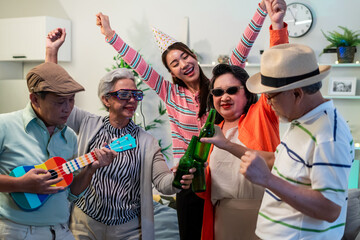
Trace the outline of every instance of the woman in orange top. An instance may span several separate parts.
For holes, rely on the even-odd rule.
[[[264,192],[263,188],[248,181],[243,175],[239,174],[240,164],[240,160],[230,153],[215,146],[214,146],[208,160],[210,165],[207,169],[207,191],[203,194],[198,194],[205,199],[202,239],[247,239],[245,240],[257,239],[255,233],[256,221],[262,198]],[[244,153],[247,148],[257,150],[273,152],[279,143],[279,122],[277,117],[271,107],[267,104],[265,96],[261,96],[257,102],[257,95],[249,92],[246,88],[245,82],[249,77],[245,70],[239,67],[220,64],[214,68],[213,72],[214,76],[211,85],[211,91],[210,106],[215,108],[217,112],[216,122],[219,126],[226,139],[237,144],[244,146]]]
[[[206,240],[213,239],[243,239],[247,240],[258,239],[255,234],[256,223],[264,189],[247,180],[239,173],[240,165],[240,160],[230,153],[215,146],[212,149],[208,160],[209,164],[206,177],[207,191],[198,195],[205,199],[203,220],[202,239]],[[265,95],[261,95],[259,101],[257,95],[249,92],[246,87],[246,81],[249,77],[246,71],[240,67],[221,64],[214,68],[211,84],[211,95],[209,99],[209,107],[214,107],[217,112],[216,121],[226,139],[237,144],[244,146],[243,150],[250,149],[262,151],[274,152],[280,142],[279,131],[279,120],[267,102]],[[286,25],[282,22],[286,7],[284,0],[274,0],[279,4],[268,7],[273,26],[284,27],[274,32],[279,35],[270,37],[276,41],[271,41],[271,46],[288,42],[288,38]],[[268,160],[269,167],[271,167],[273,158]]]

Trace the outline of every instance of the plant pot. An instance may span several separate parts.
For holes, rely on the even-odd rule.
[[[337,54],[338,62],[341,63],[353,63],[354,59],[354,56],[356,51],[356,47],[338,47],[337,50]]]

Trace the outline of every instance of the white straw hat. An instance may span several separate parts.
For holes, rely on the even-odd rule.
[[[261,58],[260,72],[254,75],[247,80],[246,85],[249,91],[255,93],[265,93],[280,92],[303,87],[319,82],[327,76],[330,72],[331,66],[325,65],[318,65],[314,51],[308,46],[297,44],[280,44],[269,49],[264,52]]]

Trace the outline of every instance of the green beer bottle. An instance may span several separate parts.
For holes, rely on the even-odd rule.
[[[207,160],[211,145],[210,143],[203,143],[199,141],[203,137],[211,137],[214,135],[215,131],[214,125],[216,113],[215,109],[211,108],[208,116],[206,122],[200,131],[199,138],[199,140],[197,144],[194,153],[194,157],[196,161],[204,163]]]
[[[196,172],[194,173],[194,177],[192,181],[192,191],[195,192],[204,192],[206,189],[205,177],[204,168],[204,164],[203,162],[199,162],[195,160],[194,161],[193,167],[197,168],[196,169]]]
[[[197,136],[192,136],[192,138],[185,153],[181,158],[176,172],[175,177],[173,181],[173,186],[177,188],[182,189],[180,181],[181,180],[183,175],[189,174],[189,168],[190,170],[193,166],[193,162],[194,162],[193,158],[193,154],[198,138]]]

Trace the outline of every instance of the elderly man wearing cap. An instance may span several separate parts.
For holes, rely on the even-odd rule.
[[[49,171],[39,168],[33,168],[20,177],[9,176],[10,171],[19,166],[30,166],[42,164],[48,159],[57,156],[68,160],[77,156],[77,142],[75,133],[64,125],[73,109],[75,93],[84,90],[82,86],[72,79],[70,75],[59,65],[52,63],[44,63],[33,68],[27,75],[27,82],[30,93],[30,102],[24,109],[10,113],[0,115],[0,239],[56,239],[75,239],[67,226],[70,213],[69,202],[79,197],[86,188],[91,179],[92,174],[100,167],[110,164],[116,153],[107,149],[95,149],[98,160],[88,166],[74,178],[70,188],[59,187],[54,185],[62,180],[62,176],[54,179]],[[20,192],[42,194],[53,194],[39,209],[31,211],[24,211],[9,197],[11,192]]]
[[[344,231],[347,204],[348,180],[351,165],[354,158],[354,149],[353,140],[349,128],[334,106],[331,100],[324,99],[320,91],[322,85],[321,81],[330,73],[330,66],[318,66],[313,50],[307,46],[295,44],[282,44],[265,51],[261,59],[261,72],[251,77],[247,82],[247,88],[253,93],[265,93],[268,101],[281,120],[290,123],[289,128],[284,135],[275,153],[246,151],[244,155],[244,148],[226,141],[222,142],[223,138],[220,133],[213,139],[207,140],[232,153],[241,159],[240,172],[251,181],[266,188],[258,218],[256,234],[262,239],[341,239]],[[271,172],[261,156],[275,159],[274,165]]]

